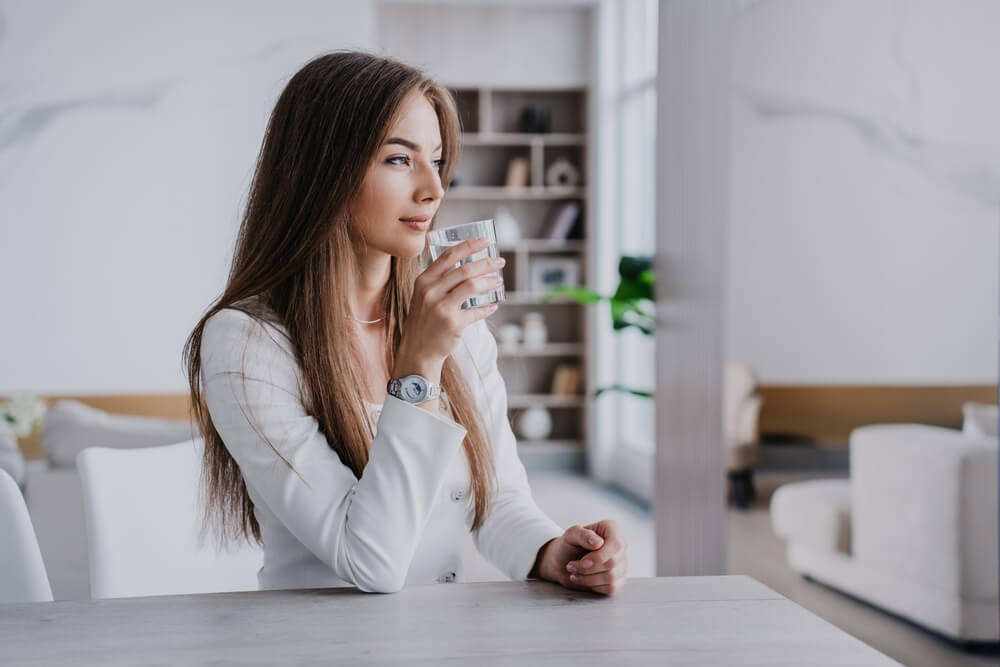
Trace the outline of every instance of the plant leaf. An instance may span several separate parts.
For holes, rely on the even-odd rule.
[[[623,279],[636,280],[644,271],[652,271],[653,267],[653,261],[651,256],[623,256],[620,261],[619,266],[619,274]]]
[[[595,397],[599,396],[603,393],[612,391],[631,394],[643,398],[654,398],[655,395],[653,391],[641,390],[631,388],[618,384],[617,384],[606,387],[598,388],[595,393]]]
[[[590,304],[598,302],[605,298],[607,298],[589,289],[579,286],[556,286],[551,288],[543,294],[539,301],[541,303],[545,303],[556,298],[567,298],[581,304]]]

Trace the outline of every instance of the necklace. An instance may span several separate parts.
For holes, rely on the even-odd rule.
[[[374,324],[383,321],[385,318],[385,316],[372,320],[364,320],[356,318],[350,315],[347,315],[348,318],[356,322],[364,324]]]

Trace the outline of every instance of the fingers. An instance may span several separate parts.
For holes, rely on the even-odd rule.
[[[566,566],[566,570],[570,573],[580,576],[604,573],[608,572],[621,565],[627,565],[627,553],[621,552],[617,556],[602,562],[598,562],[594,560],[592,555],[588,554],[583,557],[578,561],[570,561]]]
[[[442,297],[453,292],[457,289],[481,278],[489,278],[498,272],[506,263],[505,259],[500,257],[492,258],[488,257],[464,264],[457,268],[450,270],[437,280],[433,290],[440,293]]]
[[[447,273],[457,264],[462,260],[488,247],[490,243],[489,239],[483,238],[476,238],[467,240],[450,247],[428,266],[424,273],[434,278],[439,278]]]
[[[597,533],[588,527],[584,527],[577,525],[573,525],[564,532],[564,536],[567,542],[571,544],[588,550],[592,550],[602,545],[604,539]]]
[[[627,564],[623,562],[615,564],[615,567],[608,570],[592,574],[576,574],[570,575],[569,579],[572,584],[589,588],[594,589],[605,586],[611,586],[620,581],[624,580],[626,576]]]
[[[463,302],[470,297],[496,289],[503,284],[502,278],[497,272],[475,278],[471,278],[463,281],[448,293],[444,300],[445,306],[452,309],[460,308]]]
[[[587,528],[602,536],[603,540],[603,544],[597,549],[593,555],[593,560],[598,563],[604,562],[610,559],[627,548],[627,543],[623,535],[617,522],[612,520],[605,520],[587,526]]]
[[[568,561],[565,566],[569,588],[575,588],[607,595],[613,594],[622,588],[626,577],[627,567],[627,544],[617,523],[613,521],[601,521],[584,527],[574,526],[567,530],[565,535],[568,542],[586,548],[587,552],[577,560]]]

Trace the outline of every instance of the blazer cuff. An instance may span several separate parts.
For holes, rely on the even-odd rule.
[[[539,550],[548,542],[554,538],[560,537],[565,531],[547,517],[541,518],[524,529],[518,541],[523,546],[522,550],[523,556],[519,554],[515,562],[513,571],[508,573],[513,581],[521,581],[526,580],[536,560]]]
[[[456,439],[460,443],[464,438],[467,432],[466,428],[454,421],[433,413],[416,405],[387,394],[384,401],[377,425],[378,432],[382,434],[383,428],[401,427],[416,438],[430,442],[446,442]]]

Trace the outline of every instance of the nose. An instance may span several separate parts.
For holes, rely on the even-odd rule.
[[[441,199],[444,194],[444,190],[441,181],[439,170],[431,163],[424,163],[418,171],[416,188],[415,189],[415,200],[421,203],[433,202]]]

